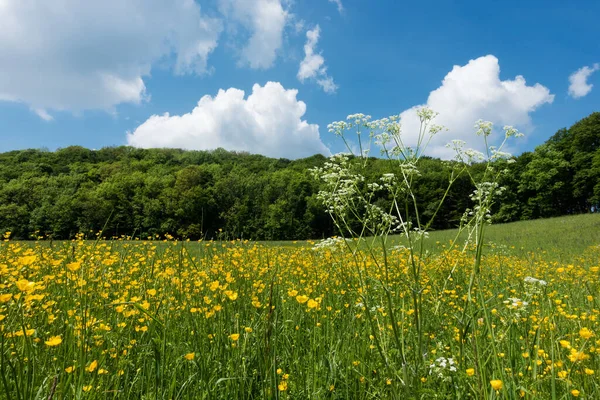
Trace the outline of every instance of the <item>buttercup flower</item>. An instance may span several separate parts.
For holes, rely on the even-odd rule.
[[[503,382],[500,380],[491,380],[490,383],[491,387],[495,390],[498,391],[502,389],[503,387]]]

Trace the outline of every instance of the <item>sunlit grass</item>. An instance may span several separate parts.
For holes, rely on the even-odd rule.
[[[501,247],[505,254],[514,255],[527,258],[534,257],[567,262],[582,254],[588,247],[600,244],[600,213],[596,213],[517,222],[501,224],[494,224],[486,228],[485,234],[486,248]],[[457,238],[457,230],[442,230],[440,231],[431,231],[425,245],[429,252],[436,253],[446,248],[448,243]],[[401,236],[390,236],[392,244],[406,244]],[[458,236],[459,240],[464,240],[466,233]]]
[[[447,251],[451,232],[433,232],[427,242],[432,246],[423,276],[424,338],[423,364],[416,383],[410,379],[411,366],[405,368],[393,337],[383,287],[383,272],[373,263],[359,267],[343,247],[315,251],[308,242],[287,246],[267,246],[250,242],[162,242],[80,241],[47,243],[3,242],[0,248],[0,398],[23,399],[72,398],[106,399],[319,398],[367,399],[378,398],[522,398],[529,399],[600,398],[596,376],[600,370],[599,312],[600,240],[596,227],[600,216],[585,216],[493,226],[485,233],[492,244],[486,247],[481,279],[473,304],[478,319],[462,320],[471,265],[470,252]],[[399,248],[389,255],[392,268],[390,279],[398,329],[407,355],[414,351],[413,309],[407,284],[408,254]],[[356,271],[366,272],[370,295],[367,310]]]

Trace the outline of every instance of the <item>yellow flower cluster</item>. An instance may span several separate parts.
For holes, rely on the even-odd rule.
[[[401,247],[387,253],[388,270],[378,260],[362,259],[335,249],[312,250],[311,246],[264,246],[247,242],[87,242],[80,240],[59,244],[2,241],[0,252],[0,327],[6,360],[17,366],[35,362],[37,385],[51,381],[57,372],[78,376],[77,384],[83,392],[114,393],[130,389],[149,394],[167,382],[201,391],[218,381],[224,386],[235,379],[244,379],[249,388],[258,381],[269,382],[256,397],[270,397],[274,390],[303,398],[312,396],[300,390],[314,386],[317,394],[345,390],[373,391],[369,397],[383,397],[405,384],[402,362],[421,363],[412,383],[438,389],[451,379],[477,398],[492,392],[539,393],[553,378],[561,395],[600,397],[600,392],[593,383],[600,364],[599,312],[594,295],[598,292],[600,249],[568,265],[533,257],[519,258],[492,252],[482,260],[482,276],[468,297],[471,254],[441,249],[438,254],[424,256],[422,278],[416,304],[410,284],[411,262],[416,258]],[[436,363],[436,374],[426,368],[437,359],[457,360],[455,364]],[[471,322],[464,317],[468,309],[477,306],[478,314]],[[415,343],[422,342],[425,350],[416,358]],[[415,337],[417,323],[423,329],[423,337]],[[195,375],[198,383],[185,383]],[[149,379],[160,375],[160,384]],[[474,383],[480,379],[490,386]],[[315,371],[309,379],[306,371]]]

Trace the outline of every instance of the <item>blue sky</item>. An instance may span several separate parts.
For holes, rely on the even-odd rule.
[[[447,158],[443,144],[457,137],[476,149],[481,147],[471,128],[479,117],[501,125],[515,125],[526,134],[526,138],[511,148],[516,153],[531,150],[555,132],[600,109],[600,35],[597,29],[598,1],[454,1],[404,2],[380,0],[195,0],[128,0],[82,1],[5,0],[0,2],[0,151],[45,147],[52,150],[76,144],[91,148],[129,144],[142,147],[223,148],[291,158],[344,150],[340,142],[327,131],[327,124],[357,111],[379,118],[399,113],[408,143],[416,135],[415,107],[427,105],[439,113],[438,122],[450,128],[431,143],[430,154]]]

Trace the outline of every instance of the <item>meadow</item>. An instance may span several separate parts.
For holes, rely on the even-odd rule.
[[[598,286],[600,270],[599,214],[490,226],[477,286],[470,285],[474,249],[460,250],[451,244],[456,231],[432,232],[422,256],[421,292],[415,307],[410,280],[411,255],[398,237],[368,258],[358,256],[367,250],[355,241],[260,243],[244,241],[108,241],[24,242],[5,240],[0,246],[0,398],[9,399],[322,399],[406,399],[522,399],[600,398],[597,376],[600,365]],[[386,257],[385,268],[377,261]]]

